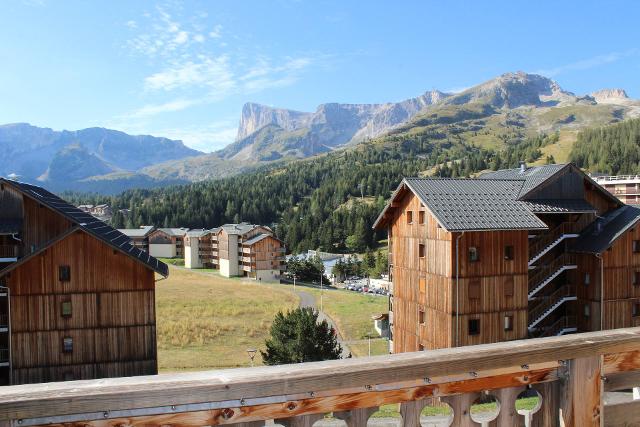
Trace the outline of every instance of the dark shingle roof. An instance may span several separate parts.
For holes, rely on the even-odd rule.
[[[130,244],[130,238],[88,213],[84,212],[43,188],[20,182],[0,178],[0,180],[16,188],[26,195],[34,199],[65,217],[84,231],[141,262],[158,273],[164,276],[168,276],[168,266],[150,255],[146,252],[139,249]]]
[[[151,233],[156,228],[153,226],[142,226],[138,228],[124,229],[118,229],[119,232],[131,238],[136,237],[144,237]]]
[[[220,227],[228,234],[232,235],[233,234],[242,235],[252,230],[259,226],[244,222],[237,224],[225,224]]]
[[[533,213],[571,213],[594,212],[597,210],[593,206],[583,199],[542,199],[538,200],[528,200],[524,202]]]
[[[266,238],[272,236],[269,234],[263,233],[255,236],[248,240],[243,242],[244,245],[252,245]]]
[[[512,179],[525,180],[518,196],[523,196],[544,182],[556,173],[568,165],[569,164],[554,164],[550,165],[545,165],[541,166],[527,167],[523,173],[520,168],[498,170],[494,172],[489,172],[482,174],[477,178],[482,179]]]
[[[636,224],[640,219],[640,207],[636,205],[626,205],[604,215],[585,230],[581,234],[571,245],[571,250],[575,252],[598,254],[603,252],[607,249],[625,232]]]
[[[525,203],[517,200],[524,182],[523,180],[503,180],[499,179],[485,180],[472,179],[408,178],[403,181],[428,208],[443,227],[449,231],[494,230],[537,229],[547,229],[546,225],[530,211]]]

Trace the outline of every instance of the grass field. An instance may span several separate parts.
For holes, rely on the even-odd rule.
[[[298,297],[280,285],[256,284],[244,282],[238,279],[229,279],[216,275],[186,271],[171,266],[169,279],[157,283],[156,294],[158,354],[159,371],[164,372],[246,366],[250,363],[245,349],[252,347],[263,348],[273,318],[278,311],[296,307],[298,303]],[[261,363],[258,355],[255,363]]]
[[[388,312],[388,298],[383,296],[373,296],[339,289],[324,290],[323,301],[324,311],[333,319],[344,340],[349,341],[366,339],[368,335],[377,336],[373,326],[371,315]],[[358,357],[368,355],[368,343],[364,342],[350,345],[353,355]],[[372,344],[372,355],[388,353],[385,340],[374,340]],[[317,307],[320,307],[320,290],[313,288],[307,288],[303,290],[315,295]]]

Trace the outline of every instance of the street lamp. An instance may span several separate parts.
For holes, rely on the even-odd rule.
[[[254,359],[257,352],[258,351],[254,348],[250,348],[246,350],[250,359],[251,367],[254,367]]]

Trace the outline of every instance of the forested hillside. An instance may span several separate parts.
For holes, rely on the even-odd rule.
[[[113,221],[116,227],[150,224],[161,226],[212,227],[228,222],[244,221],[273,225],[291,252],[317,248],[327,251],[361,251],[376,245],[376,241],[387,236],[373,234],[371,227],[389,195],[396,187],[403,177],[430,174],[441,176],[466,176],[487,168],[515,167],[520,160],[536,161],[541,157],[540,147],[552,143],[558,137],[554,135],[529,139],[500,151],[481,149],[453,139],[444,139],[438,142],[420,135],[390,137],[384,140],[362,144],[356,149],[342,151],[280,167],[266,167],[258,171],[230,178],[156,190],[133,190],[111,198],[99,197],[89,200],[86,196],[64,195],[76,202],[106,202],[117,208],[130,208],[131,212],[127,219],[117,214]]]
[[[584,130],[579,133],[571,154],[571,160],[583,168],[591,172],[597,172],[615,175],[620,174],[640,174],[640,119],[634,119],[608,126]]]

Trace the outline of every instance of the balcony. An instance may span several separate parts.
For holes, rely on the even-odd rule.
[[[0,423],[24,427],[49,424],[100,427],[107,425],[194,426],[227,424],[261,426],[273,420],[286,426],[310,426],[327,415],[346,421],[348,427],[364,427],[372,414],[382,405],[399,404],[402,426],[419,426],[421,409],[437,400],[451,406],[450,426],[488,425],[507,426],[525,425],[608,426],[633,425],[640,410],[640,401],[604,402],[603,392],[626,389],[640,383],[640,328],[624,329],[440,350],[290,365],[83,381],[81,385],[66,382],[0,387]],[[517,396],[521,393],[531,394],[530,386],[541,398],[537,412],[514,410]],[[474,403],[486,401],[490,395],[494,399],[496,414],[480,413]]]

